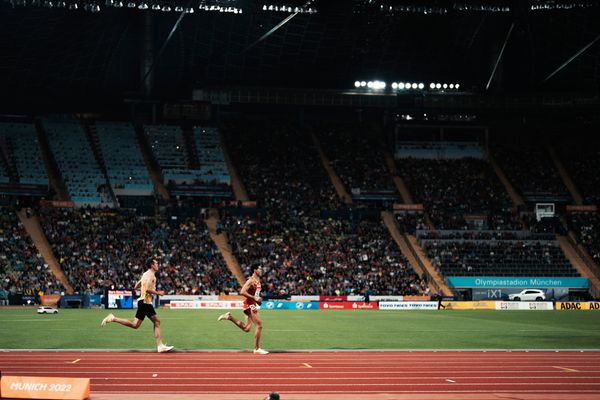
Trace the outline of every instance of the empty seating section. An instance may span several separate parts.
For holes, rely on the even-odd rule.
[[[0,139],[9,151],[12,156],[18,175],[19,182],[25,184],[48,185],[49,181],[45,170],[35,125],[31,123],[12,123],[0,122]],[[2,173],[0,170],[0,182],[2,179]]]
[[[438,268],[444,276],[514,276],[533,277],[537,276],[556,277],[579,277],[578,273],[571,265],[564,255],[557,241],[549,238],[548,234],[534,234],[524,231],[503,232],[499,231],[481,232],[439,231],[434,234],[426,231],[416,233],[421,245],[434,266]]]
[[[13,292],[28,293],[32,295],[38,294],[36,289],[46,292],[59,292],[64,289],[40,256],[14,211],[4,207],[0,207],[0,287]]]
[[[171,182],[179,184],[192,184],[199,179],[200,174],[200,170],[191,169],[186,150],[185,141],[182,130],[179,126],[157,125],[145,125],[144,130],[153,152],[155,158],[161,168],[165,185]]]
[[[481,159],[485,158],[485,154],[480,144],[476,142],[457,142],[439,141],[435,142],[421,141],[398,141],[396,144],[396,150],[395,154],[396,158],[438,159],[457,159],[469,157],[470,158],[477,158]]]
[[[225,160],[224,154],[220,142],[220,136],[217,128],[209,127],[194,127],[193,132],[198,158],[200,165],[200,172],[199,179],[205,182],[212,182],[230,185],[231,181]]]
[[[99,167],[85,133],[81,125],[73,122],[43,122],[48,138],[50,147],[60,172],[73,202],[79,206],[97,206],[101,204],[101,197],[98,192],[99,186],[107,184],[106,179]]]
[[[437,229],[521,229],[517,218],[511,212],[512,205],[510,199],[487,161],[473,158],[453,159],[455,160],[442,159],[436,160],[408,158],[397,160],[399,174],[403,177],[416,202],[423,203],[427,212]]]
[[[96,129],[102,154],[105,162],[108,178],[113,190],[116,195],[151,195],[153,191],[153,187],[148,170],[144,162],[140,148],[136,138],[136,134],[133,126],[127,123],[111,122],[104,122],[98,121],[96,124]]]

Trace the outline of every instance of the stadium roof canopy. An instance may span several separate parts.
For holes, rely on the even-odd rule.
[[[310,1],[282,0],[0,0],[0,83],[5,91],[19,97],[52,97],[57,93],[74,97],[117,97],[140,91],[143,57],[153,66],[154,92],[161,96],[188,97],[193,88],[225,86],[268,86],[279,87],[352,88],[356,80],[379,80],[389,82],[460,83],[462,87],[480,91],[511,93],[568,92],[597,93],[600,86],[600,6],[597,0],[410,0],[316,0]]]

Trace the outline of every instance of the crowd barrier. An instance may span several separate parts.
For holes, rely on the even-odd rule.
[[[600,311],[600,302],[558,302],[554,303],[550,301],[495,301],[491,300],[479,301],[375,301],[368,302],[360,301],[290,301],[271,300],[263,302],[261,310],[388,310],[444,310],[489,310],[508,311],[512,310],[519,311],[566,310],[592,310]],[[169,306],[174,309],[241,309],[243,301],[182,301],[172,300]]]

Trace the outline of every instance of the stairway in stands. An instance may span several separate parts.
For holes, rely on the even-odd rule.
[[[389,211],[382,211],[381,215],[383,223],[387,228],[391,236],[397,244],[401,252],[407,259],[417,274],[422,278],[426,278],[430,289],[433,293],[437,293],[441,289],[444,296],[454,296],[453,292],[445,282],[443,278],[431,264],[429,260],[417,242],[413,235],[402,234],[397,227],[393,214]]]
[[[41,122],[39,120],[35,122],[38,140],[47,175],[51,186],[56,194],[56,200],[69,201],[70,197],[62,176],[59,170],[53,154],[50,148],[47,135]]]
[[[106,181],[106,184],[104,190],[101,194],[104,203],[108,203],[112,208],[119,208],[119,203],[110,183],[104,158],[102,152],[96,128],[94,121],[88,120],[83,120],[81,122],[87,138],[90,145],[96,161],[99,166]]]
[[[159,194],[164,200],[170,200],[170,195],[164,183],[160,169],[152,151],[151,147],[144,132],[143,126],[137,124],[134,125],[137,139],[145,163],[148,169],[150,177],[155,187]]]
[[[183,137],[185,145],[185,150],[187,165],[189,169],[196,170],[200,168],[200,163],[198,158],[198,154],[194,138],[193,126],[189,125],[183,125],[182,128]]]
[[[236,201],[249,201],[249,197],[246,190],[245,186],[239,175],[235,166],[229,155],[228,149],[224,134],[222,130],[220,130],[220,142],[231,181],[231,185],[233,190]]]
[[[562,162],[558,157],[554,148],[550,145],[548,145],[547,148],[549,155],[557,170],[560,176],[562,181],[577,205],[582,205],[583,201],[582,197],[574,182],[566,170]]]
[[[331,165],[330,161],[324,152],[321,145],[319,140],[315,134],[311,131],[311,137],[314,144],[317,150],[323,166],[327,173],[341,201],[347,204],[352,204],[353,202],[352,198],[346,189],[343,183],[339,177],[335,170]]]
[[[73,294],[73,289],[63,272],[41,227],[37,216],[28,216],[25,209],[21,209],[17,214],[26,231],[31,238],[33,243],[38,251],[50,268],[56,277],[65,288],[68,294]]]
[[[564,254],[581,276],[589,279],[589,288],[590,294],[596,298],[600,298],[600,268],[587,253],[587,252],[581,245],[577,245],[574,239],[574,235],[572,233],[568,236],[557,235],[558,242]]]
[[[205,221],[211,238],[219,250],[228,268],[241,286],[243,285],[246,279],[244,277],[238,262],[233,254],[231,246],[228,239],[227,233],[223,231],[217,234],[216,226],[220,219],[217,209],[208,209],[208,217]]]

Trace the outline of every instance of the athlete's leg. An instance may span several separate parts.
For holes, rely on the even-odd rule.
[[[228,312],[220,316],[218,320],[228,320],[245,332],[249,332],[250,330],[251,323],[247,314],[246,314],[244,322],[241,321],[232,316],[230,312]],[[245,314],[246,310],[244,310]],[[250,310],[247,311],[250,312]]]
[[[156,314],[148,318],[153,322],[154,326],[153,331],[154,329],[154,335],[156,342],[157,346],[158,346],[162,345],[162,340],[160,330],[160,321],[157,316]]]
[[[143,321],[137,318],[136,317],[133,321],[127,319],[115,317],[114,318],[111,322],[115,322],[133,329],[138,329],[140,325],[141,325]]]
[[[254,339],[255,345],[255,350],[260,349],[260,342],[262,331],[262,321],[258,313],[251,313],[249,318],[252,323],[254,323],[255,327]]]

